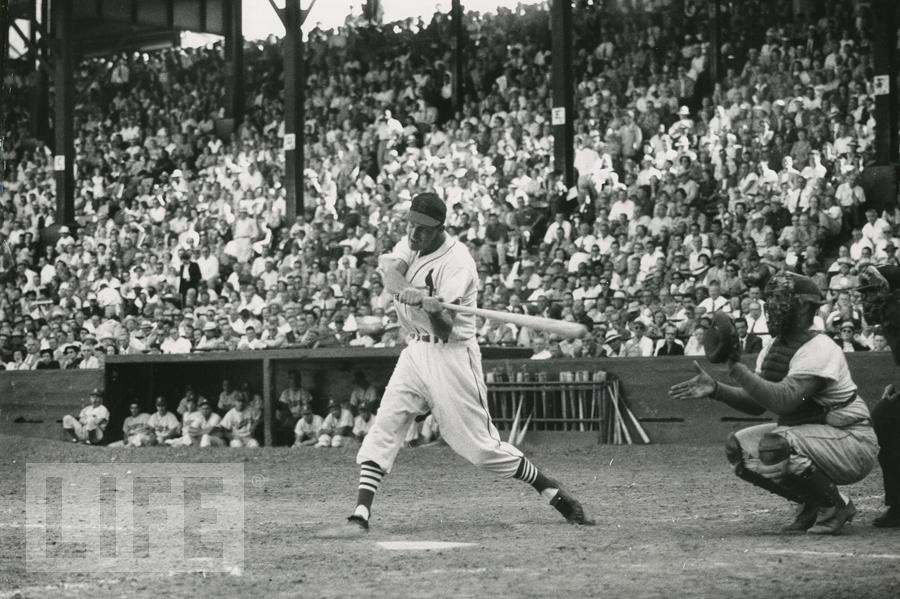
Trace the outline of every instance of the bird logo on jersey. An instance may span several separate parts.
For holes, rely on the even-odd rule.
[[[430,297],[434,296],[435,286],[433,276],[434,269],[430,269],[425,278],[425,283],[428,290],[428,296]]]

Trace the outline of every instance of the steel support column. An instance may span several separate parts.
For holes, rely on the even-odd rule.
[[[53,165],[55,174],[57,207],[56,218],[58,224],[72,224],[74,220],[74,131],[73,127],[74,87],[73,71],[75,62],[72,23],[72,0],[53,0],[51,8],[53,45],[52,52],[55,100],[54,107],[54,158]]]
[[[713,85],[719,81],[724,72],[722,67],[721,52],[722,41],[721,28],[721,0],[708,0],[707,4],[707,8],[709,19],[709,27],[708,34],[709,48],[707,53],[709,74],[710,80]]]
[[[48,1],[41,2],[41,13],[37,14],[37,4],[35,0],[35,12],[31,26],[34,78],[32,113],[32,135],[39,140],[49,145],[51,141],[49,117],[50,110],[49,99],[49,64],[47,32]]]
[[[875,115],[876,125],[875,138],[876,162],[879,165],[895,164],[898,160],[897,69],[896,60],[897,35],[896,28],[896,8],[894,0],[874,0],[872,4],[872,14],[876,16],[873,23],[873,39],[875,86]]]
[[[226,117],[233,119],[236,132],[243,120],[245,104],[244,95],[244,78],[242,20],[242,2],[237,1],[223,3],[226,33],[225,38],[226,97]]]
[[[304,14],[300,6],[300,0],[287,0],[283,14],[285,28],[284,47],[284,68],[285,88],[284,93],[285,115],[285,135],[284,140],[286,204],[286,217],[289,224],[293,222],[295,215],[304,211],[304,106],[306,81],[303,36],[301,28]]]
[[[551,10],[552,58],[552,92],[553,105],[551,121],[554,138],[554,148],[555,170],[563,174],[566,187],[574,186],[574,92],[572,11],[571,0],[552,0]]]
[[[460,0],[452,0],[451,17],[455,43],[454,60],[454,104],[457,111],[461,113],[463,109],[465,89],[465,32],[463,8]]]
[[[9,29],[9,10],[8,3],[4,1],[0,1],[0,101],[4,101],[3,96],[6,93],[2,84],[5,79],[6,73],[6,63],[8,59],[9,49],[9,41],[8,37]],[[3,131],[7,131],[7,123],[0,123],[0,141],[2,143]]]

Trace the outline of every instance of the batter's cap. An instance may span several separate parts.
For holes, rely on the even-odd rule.
[[[443,224],[446,217],[446,206],[442,200],[435,194],[430,192],[425,192],[415,196],[412,200],[408,216],[408,220],[413,223],[428,226],[435,227]]]

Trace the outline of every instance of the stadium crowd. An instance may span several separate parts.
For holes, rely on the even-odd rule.
[[[233,135],[220,136],[226,70],[221,46],[170,49],[83,60],[76,70],[76,219],[49,245],[41,231],[54,223],[55,201],[51,153],[28,135],[27,78],[10,72],[2,117],[7,124],[0,195],[0,358],[6,369],[102,367],[105,356],[116,353],[171,353],[292,347],[403,345],[389,297],[375,271],[377,259],[404,235],[404,215],[413,194],[431,189],[448,204],[447,230],[468,245],[481,271],[480,306],[583,322],[592,328],[590,339],[569,341],[491,321],[479,323],[482,343],[534,348],[534,357],[700,354],[705,315],[721,308],[746,324],[748,352],[765,336],[765,281],[780,268],[812,275],[829,297],[816,322],[848,350],[883,349],[883,337],[864,321],[854,287],[865,264],[898,263],[900,213],[867,211],[859,174],[873,153],[874,117],[869,19],[864,3],[828,2],[824,14],[766,14],[764,2],[733,3],[724,21],[723,78],[713,84],[708,72],[707,17],[692,4],[661,1],[602,7],[579,1],[576,10],[576,184],[567,188],[553,163],[548,12],[538,5],[490,14],[467,12],[467,91],[461,111],[453,108],[449,19],[444,15],[377,26],[352,21],[328,33],[317,28],[309,34],[305,185],[306,209],[291,223],[285,217],[281,43],[275,39],[245,44],[247,112]]]

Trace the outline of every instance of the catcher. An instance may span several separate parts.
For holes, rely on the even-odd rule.
[[[696,376],[671,388],[670,396],[675,399],[688,400],[710,398],[752,415],[759,415],[768,410],[777,416],[777,422],[750,427],[731,434],[726,444],[726,455],[737,476],[755,485],[799,504],[795,519],[781,530],[785,532],[808,532],[814,534],[836,534],[857,515],[855,505],[836,487],[861,481],[873,468],[878,447],[866,403],[859,397],[842,351],[829,337],[810,330],[816,310],[823,301],[820,290],[809,278],[789,273],[781,273],[772,277],[767,285],[766,313],[772,338],[757,356],[756,373],[742,364],[735,329],[727,315],[717,312],[704,340],[705,355],[714,363],[726,362],[736,387],[717,382],[695,362]]]
[[[886,512],[873,520],[873,526],[885,528],[900,527],[900,390],[895,389],[894,385],[887,385],[880,401],[872,410],[873,423],[880,447],[878,457],[882,470],[884,484]],[[858,290],[863,294],[864,314],[867,322],[880,324],[884,335],[891,349],[895,363],[900,367],[900,266],[871,266],[861,273],[861,286]]]

